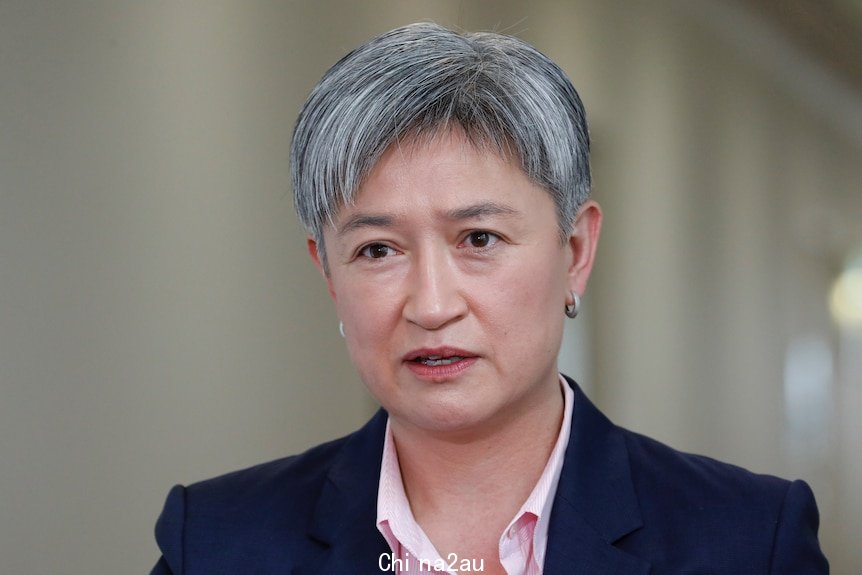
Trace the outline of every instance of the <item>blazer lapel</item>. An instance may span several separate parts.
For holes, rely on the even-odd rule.
[[[346,442],[331,469],[323,486],[308,533],[319,547],[319,553],[308,557],[305,566],[294,571],[296,575],[307,573],[311,575],[343,575],[351,573],[378,573],[380,554],[389,552],[388,544],[376,528],[376,502],[387,414],[381,409],[369,422]]]
[[[611,545],[567,503],[563,506],[570,507],[559,514],[555,508],[560,502],[556,501],[550,528],[555,532],[549,538],[544,571],[544,575],[646,575],[650,570],[650,564],[627,553]]]
[[[631,476],[627,450],[623,436],[611,422],[592,405],[577,385],[567,378],[575,393],[571,433],[549,524],[549,536],[545,562],[545,575],[633,575],[649,573],[650,564],[613,546],[615,542],[642,526],[640,511]]]
[[[575,392],[571,434],[549,523],[549,536],[545,562],[545,575],[647,575],[650,564],[613,546],[614,542],[643,526],[631,476],[625,442],[618,429],[593,406],[574,382],[568,379]],[[304,564],[293,571],[294,575],[345,575],[351,573],[381,573],[378,562],[381,554],[389,552],[388,544],[376,528],[377,493],[387,414],[382,410],[345,443],[324,484],[308,532],[318,551],[308,554]]]

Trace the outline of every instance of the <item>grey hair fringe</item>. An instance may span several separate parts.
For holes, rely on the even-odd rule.
[[[296,122],[291,149],[291,166],[296,214],[317,243],[324,266],[323,228],[333,222],[341,206],[350,204],[364,178],[393,143],[459,126],[475,146],[492,146],[497,152],[515,157],[528,177],[550,193],[557,207],[561,239],[569,235],[579,207],[590,194],[589,137],[582,101],[564,72],[551,60],[521,39],[494,33],[460,34],[432,23],[418,23],[391,30],[356,48],[330,68],[311,92]]]

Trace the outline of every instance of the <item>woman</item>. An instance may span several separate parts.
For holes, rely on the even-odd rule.
[[[701,457],[683,454],[610,424],[571,381],[558,374],[556,363],[565,317],[575,318],[591,271],[602,220],[601,208],[590,199],[589,140],[582,104],[567,77],[553,62],[520,40],[496,34],[461,35],[428,23],[395,29],[357,48],[329,70],[309,96],[295,128],[292,157],[296,209],[309,234],[308,249],[334,300],[351,360],[383,410],[358,432],[300,455],[172,491],[156,530],[163,557],[152,573],[373,573],[481,572],[489,574],[654,573],[825,573],[829,570],[816,542],[817,510],[807,485],[758,475]]]

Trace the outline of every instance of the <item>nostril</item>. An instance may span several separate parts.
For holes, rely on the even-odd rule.
[[[462,293],[457,271],[450,262],[445,260],[446,255],[430,256],[426,254],[422,261],[417,261],[413,268],[410,289],[403,311],[406,320],[426,330],[436,330],[464,316],[467,310],[466,302]],[[428,260],[436,258],[434,262]]]

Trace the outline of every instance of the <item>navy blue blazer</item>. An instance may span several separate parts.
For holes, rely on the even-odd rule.
[[[828,573],[828,564],[817,543],[818,513],[812,492],[805,483],[756,474],[705,457],[681,453],[648,438],[613,425],[571,381],[575,394],[571,433],[550,519],[544,575],[696,575],[803,575]],[[359,431],[297,455],[171,491],[156,527],[156,537],[163,555],[150,575],[366,575],[380,572],[379,557],[390,550],[376,527],[376,499],[387,414],[381,410]]]

